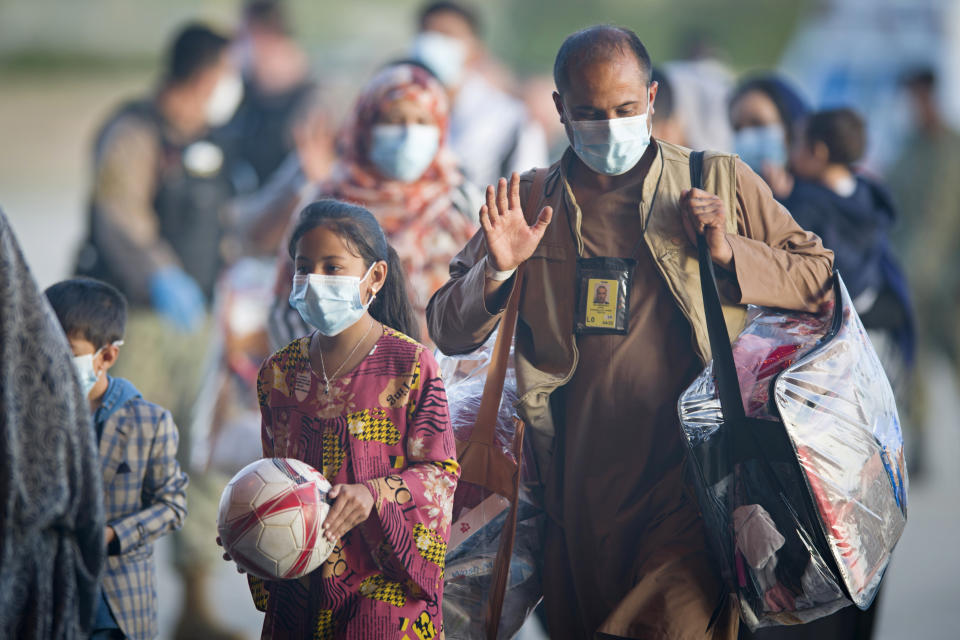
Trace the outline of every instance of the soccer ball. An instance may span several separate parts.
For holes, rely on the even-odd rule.
[[[302,461],[288,458],[267,458],[250,463],[234,476],[224,490],[219,505],[218,532],[225,549],[241,568],[253,575],[270,580],[299,578],[313,571],[329,557],[335,545],[323,535],[322,526],[330,507],[326,497],[332,485],[320,473]]]

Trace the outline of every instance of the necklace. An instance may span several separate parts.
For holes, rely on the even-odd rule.
[[[337,376],[346,364],[354,355],[360,346],[367,338],[376,322],[375,320],[371,319],[371,322],[367,330],[346,358],[341,363],[331,376],[328,377],[326,372],[322,349],[318,346],[317,348],[320,359],[322,374],[325,386],[324,394],[329,394],[331,383]]]

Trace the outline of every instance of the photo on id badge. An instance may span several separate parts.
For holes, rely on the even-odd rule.
[[[602,328],[615,329],[617,325],[617,307],[618,285],[617,280],[589,278],[587,290],[590,294],[587,305],[586,314],[586,326],[592,328]]]

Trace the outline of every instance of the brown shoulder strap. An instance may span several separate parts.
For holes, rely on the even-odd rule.
[[[524,264],[518,270],[512,292],[501,320],[485,385],[474,433],[480,431],[484,442],[494,445],[495,430],[503,389],[510,348],[513,342],[523,284]],[[496,640],[509,576],[518,515],[520,480],[522,473],[524,423],[520,420],[515,420],[516,431],[513,454],[516,461],[516,466],[509,481],[510,507],[502,530],[500,543],[492,572],[486,619],[486,635],[489,640]],[[548,169],[536,169],[530,191],[527,196],[525,213],[534,217],[539,213],[538,206],[543,198],[543,191]]]

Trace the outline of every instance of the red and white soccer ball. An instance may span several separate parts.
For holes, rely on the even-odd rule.
[[[330,507],[326,497],[332,486],[321,473],[302,461],[288,458],[267,458],[250,463],[234,476],[222,493],[219,506],[218,531],[224,548],[240,567],[249,573],[267,579],[295,579],[312,572],[330,556],[334,546],[323,534],[322,526]]]

